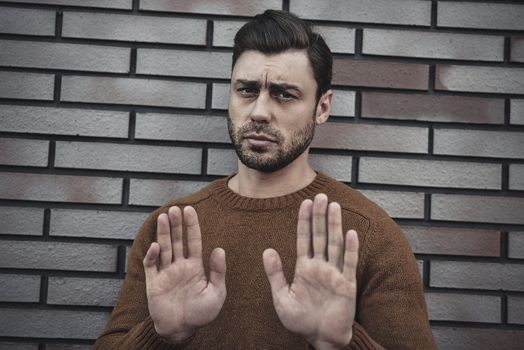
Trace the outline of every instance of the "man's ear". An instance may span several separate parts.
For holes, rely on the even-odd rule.
[[[330,89],[330,90],[326,91],[320,98],[316,108],[315,121],[317,125],[321,125],[327,121],[330,115],[331,109],[331,105],[333,93],[334,92]]]

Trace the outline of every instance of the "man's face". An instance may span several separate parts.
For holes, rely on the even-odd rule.
[[[315,127],[316,103],[316,93],[317,85],[305,50],[289,50],[279,54],[267,55],[257,51],[250,50],[241,54],[236,63],[232,73],[229,107],[228,126],[230,136],[240,160],[247,167],[264,172],[273,172],[283,168],[292,162],[307,150],[312,140]]]

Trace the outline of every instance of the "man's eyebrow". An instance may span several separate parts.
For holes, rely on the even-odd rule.
[[[301,89],[296,85],[288,83],[270,83],[269,86],[270,89],[273,89],[281,91],[292,90],[301,91]]]
[[[260,85],[259,81],[255,80],[240,79],[236,79],[234,83],[235,87],[236,85],[253,86],[258,86]]]

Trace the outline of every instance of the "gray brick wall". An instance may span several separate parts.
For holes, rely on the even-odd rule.
[[[516,0],[372,0],[245,0],[193,1],[149,0],[15,0],[0,3],[0,349],[87,350],[104,326],[127,269],[126,258],[134,236],[148,213],[171,198],[191,194],[215,179],[236,171],[237,162],[226,131],[232,37],[248,17],[269,8],[287,9],[311,21],[317,31],[323,34],[334,54],[334,103],[331,121],[317,130],[310,159],[315,168],[356,188],[380,205],[401,225],[415,253],[425,290],[430,319],[440,350],[521,349],[524,342],[524,18],[524,3]]]

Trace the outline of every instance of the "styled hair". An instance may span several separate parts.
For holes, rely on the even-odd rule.
[[[253,19],[244,25],[237,33],[234,39],[233,56],[232,67],[234,68],[236,61],[244,51],[251,50],[259,51],[265,54],[278,54],[290,49],[307,50],[307,55],[313,71],[315,80],[317,84],[317,100],[327,91],[331,88],[332,70],[332,56],[329,48],[320,34],[313,32],[309,24],[295,15],[286,11],[270,10],[266,10],[264,13],[256,15]]]

